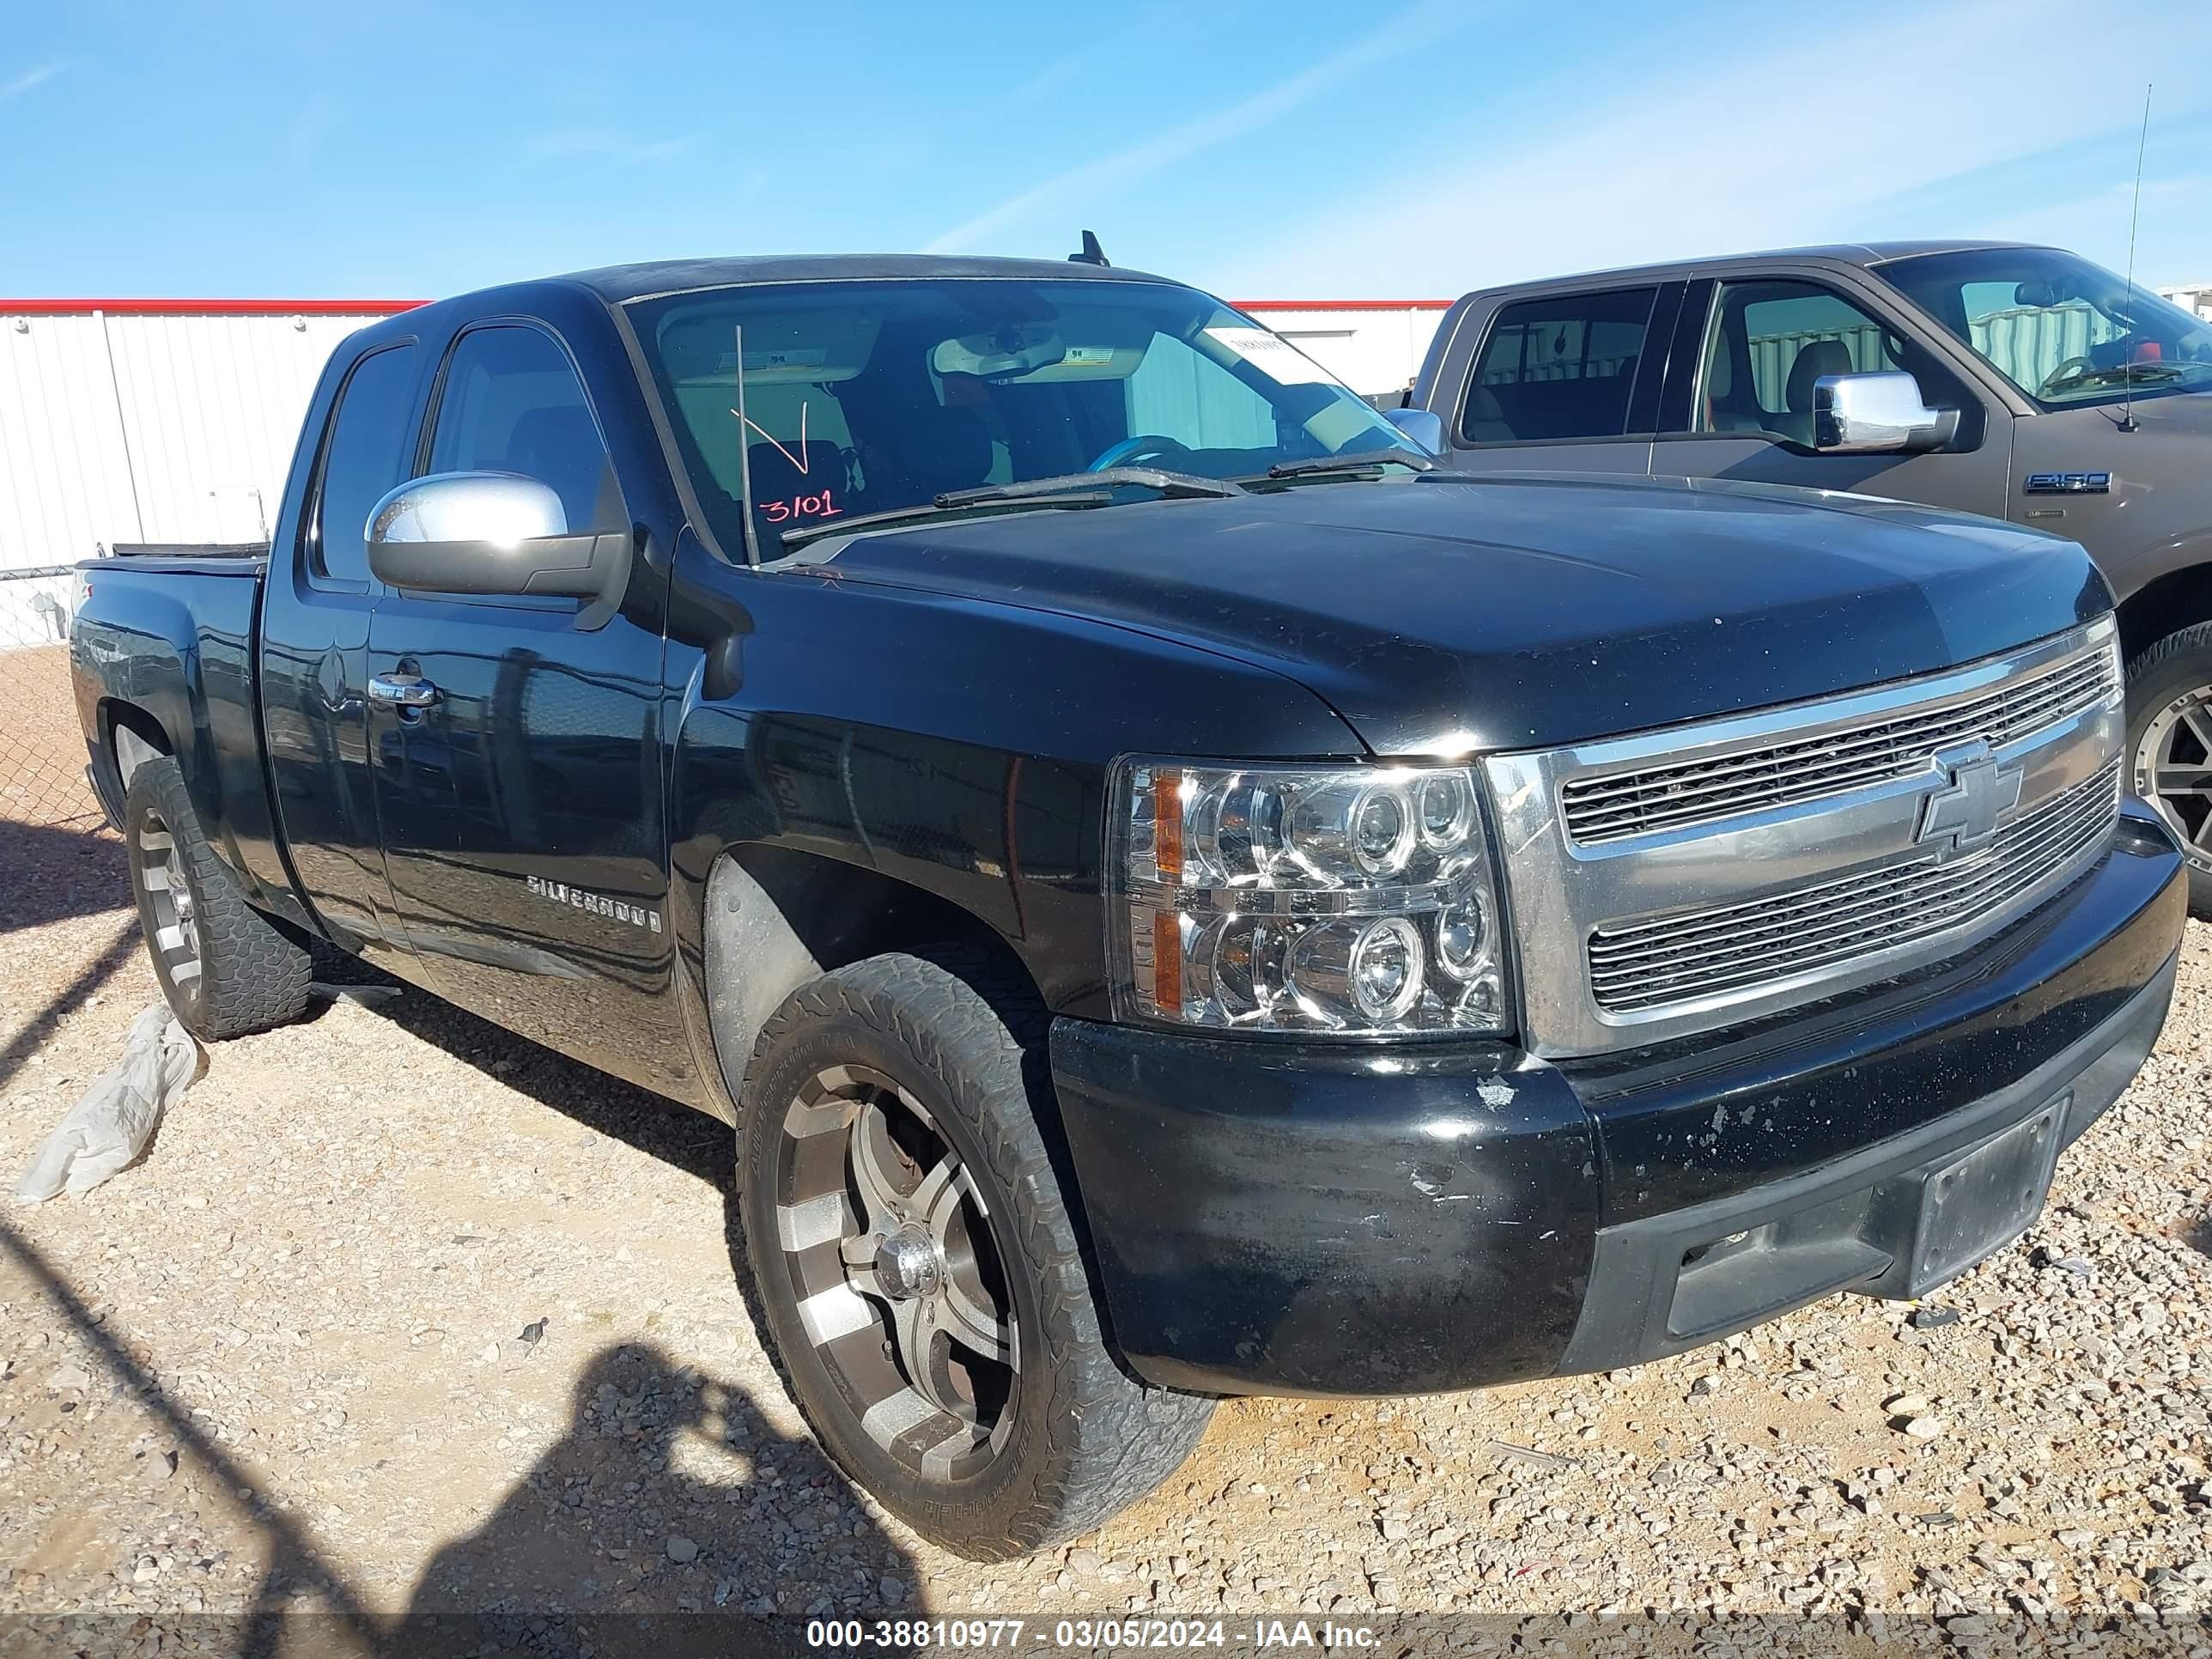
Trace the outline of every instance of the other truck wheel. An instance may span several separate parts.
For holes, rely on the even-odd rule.
[[[2128,668],[2128,744],[2131,788],[2157,812],[2180,841],[2188,861],[2191,915],[2212,921],[2212,623],[2199,623],[2172,634],[2138,654]]]
[[[979,1561],[1008,1559],[1090,1529],[1153,1490],[1181,1464],[1203,1433],[1213,1401],[1146,1387],[1124,1372],[1106,1347],[1069,1204],[1048,1151],[1017,1029],[1041,1036],[1042,1011],[981,961],[887,954],[832,972],[793,994],[763,1030],[747,1076],[740,1166],[742,1224],[767,1320],[799,1403],[830,1455],[902,1521],[940,1546]]]
[[[124,827],[134,895],[157,980],[170,1007],[185,1027],[202,1041],[219,1041],[274,1027],[298,1018],[308,1002],[310,981],[310,952],[246,903],[230,871],[217,859],[201,831],[176,760],[160,756],[139,764],[125,794]]]

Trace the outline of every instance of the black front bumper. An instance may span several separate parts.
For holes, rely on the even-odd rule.
[[[2166,1018],[2185,905],[2182,861],[2162,827],[2131,807],[2104,860],[2063,894],[1965,960],[1761,1025],[1610,1060],[1555,1065],[1497,1043],[1356,1048],[1201,1038],[1065,1019],[1054,1026],[1051,1060],[1115,1343],[1138,1373],[1162,1385],[1223,1393],[1401,1394],[1472,1387],[1620,1365],[1689,1348],[1839,1289],[1915,1296],[2014,1238],[2035,1218],[2057,1152],[2110,1106],[2140,1067]]]

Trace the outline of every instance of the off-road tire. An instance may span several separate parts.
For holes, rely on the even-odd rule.
[[[310,951],[247,904],[231,871],[216,857],[201,830],[177,761],[167,756],[146,759],[134,770],[125,793],[123,824],[133,890],[155,976],[173,1013],[195,1037],[211,1042],[260,1031],[298,1018],[310,1000]],[[180,927],[167,885],[181,882],[190,902]]]
[[[973,1560],[1019,1556],[1091,1529],[1158,1487],[1197,1445],[1214,1407],[1211,1399],[1149,1388],[1125,1372],[1109,1349],[1085,1261],[1080,1232],[1047,1141],[1054,1123],[1042,1061],[1043,1014],[1025,985],[980,955],[945,951],[931,960],[904,954],[878,956],[836,970],[795,991],[763,1029],[750,1061],[740,1130],[740,1210],[744,1241],[764,1316],[796,1398],[823,1447],[849,1476],[920,1534]],[[777,1181],[787,1114],[826,1067],[860,1065],[892,1079],[921,1101],[977,1186],[1012,1307],[1021,1358],[1006,1407],[1014,1414],[1003,1449],[969,1480],[938,1481],[908,1470],[870,1435],[802,1323],[795,1279],[779,1234]]]
[[[2199,623],[2174,632],[2145,649],[2127,665],[2128,721],[2125,754],[2129,788],[2148,801],[2156,793],[2144,750],[2145,741],[2158,721],[2196,697],[2212,704],[2212,623]],[[2190,914],[2201,920],[2212,920],[2212,851],[2185,841],[2184,852],[2188,860]],[[2212,831],[2207,831],[2203,840],[2212,847]],[[2212,771],[2212,756],[2207,756],[2208,771]]]

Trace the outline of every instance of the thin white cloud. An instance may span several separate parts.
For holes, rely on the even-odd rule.
[[[1900,196],[2133,125],[2137,108],[2125,97],[2036,99],[2032,119],[2022,119],[2021,89],[2048,80],[2052,40],[2065,39],[2078,10],[2067,0],[1973,0],[1893,15],[1854,14],[1853,40],[1909,40],[1909,47],[1871,56],[1826,33],[1809,40],[1794,13],[1778,13],[1771,44],[1735,53],[1708,53],[1692,67],[1658,64],[1620,97],[1589,100],[1570,75],[1538,138],[1470,146],[1465,121],[1453,145],[1413,143],[1413,152],[1456,158],[1420,181],[1333,204],[1207,274],[1220,291],[1354,295],[1388,289],[1451,295],[1483,284],[1644,261],[1799,242],[1869,239],[1886,232],[1878,208]],[[2130,23],[2139,38],[2190,33],[2179,4],[2153,0]],[[1986,222],[2019,204],[1991,200],[1970,216]],[[1947,234],[1975,234],[1977,223],[1952,223]]]
[[[1028,220],[1050,221],[1060,229],[1081,210],[1153,173],[1273,123],[1310,100],[1364,71],[1423,46],[1434,46],[1476,15],[1474,9],[1453,0],[1424,0],[1389,23],[1310,67],[1218,111],[1189,121],[1109,156],[1071,168],[1000,202],[936,238],[926,250],[930,252],[974,252],[1001,240],[1007,228]]]
[[[59,73],[66,66],[63,61],[58,60],[34,67],[0,83],[0,104],[5,104],[39,86]]]

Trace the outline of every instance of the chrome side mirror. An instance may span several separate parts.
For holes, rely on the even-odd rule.
[[[471,471],[431,475],[404,483],[382,497],[371,510],[365,530],[368,565],[379,580],[396,588],[434,593],[606,599],[617,592],[628,569],[630,538],[627,532],[570,532],[560,495],[542,482],[514,473]]]
[[[1956,410],[1938,410],[1927,405],[1914,376],[1904,371],[1823,375],[1814,383],[1814,449],[1823,453],[1912,453],[1942,448],[1955,435],[1959,417]]]
[[[1441,416],[1432,410],[1425,409],[1399,408],[1384,411],[1386,419],[1431,455],[1442,455],[1445,447],[1444,428]]]

